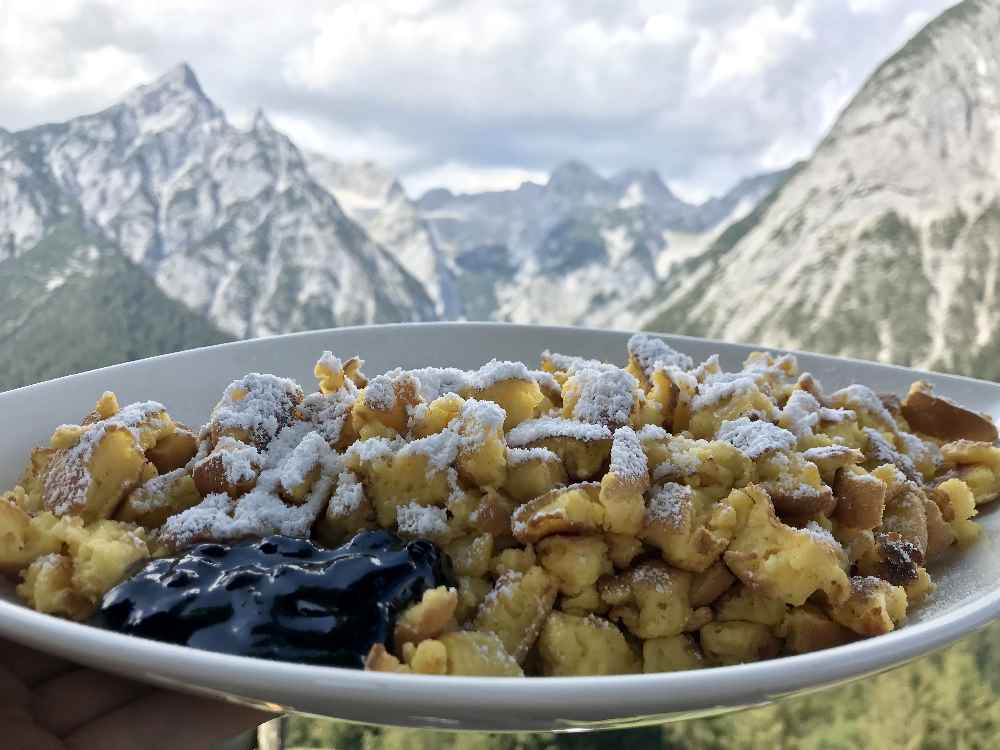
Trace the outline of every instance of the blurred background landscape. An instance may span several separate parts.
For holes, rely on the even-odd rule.
[[[714,0],[657,14],[637,4],[552,4],[545,12],[427,2],[401,9],[340,4],[272,23],[266,6],[247,6],[241,19],[167,3],[156,11],[96,4],[4,9],[0,75],[0,390],[135,358],[241,338],[342,325],[431,320],[491,320],[652,330],[819,351],[998,380],[1000,369],[1000,0],[831,0],[738,3]],[[289,746],[367,748],[513,748],[635,746],[665,748],[989,748],[1000,726],[1000,661],[993,628],[940,654],[878,678],[736,715],[657,728],[584,736],[457,735],[372,729],[296,717],[286,724]]]

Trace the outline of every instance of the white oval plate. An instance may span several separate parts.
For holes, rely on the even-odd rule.
[[[905,627],[891,634],[824,651],[752,664],[687,672],[614,677],[514,679],[431,677],[383,674],[260,660],[208,652],[122,635],[36,613],[16,602],[9,586],[0,593],[0,634],[22,643],[98,668],[155,684],[269,707],[369,723],[448,729],[501,730],[574,730],[634,726],[726,712],[862,677],[922,656],[986,625],[1000,614],[1000,563],[995,542],[1000,536],[1000,514],[987,512],[980,516],[988,537],[964,555],[932,569],[940,586],[930,602],[915,613]],[[471,369],[494,357],[536,363],[545,348],[624,364],[627,332],[488,324],[425,324],[337,329],[235,343],[158,357],[59,379],[0,394],[0,488],[15,483],[31,447],[46,440],[56,425],[83,417],[103,390],[114,389],[123,403],[145,399],[161,400],[178,419],[194,424],[202,422],[226,385],[250,370],[292,376],[308,388],[314,384],[311,367],[324,348],[343,356],[361,354],[370,374],[398,366],[454,366]],[[879,390],[903,393],[919,374],[907,369],[801,353],[800,366],[820,377],[828,389],[860,381]],[[945,395],[1000,419],[1000,385],[951,376],[919,373]],[[667,335],[667,342],[699,360],[718,352],[726,369],[738,368],[751,347]]]

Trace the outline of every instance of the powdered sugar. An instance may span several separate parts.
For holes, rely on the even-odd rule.
[[[329,502],[326,513],[329,518],[345,518],[349,516],[360,508],[365,499],[363,486],[354,474],[349,471],[343,471],[338,475],[336,488]]]
[[[300,411],[329,444],[334,445],[340,440],[344,426],[353,406],[355,389],[353,385],[349,388],[345,388],[330,394],[313,393],[306,397],[300,406]]]
[[[402,445],[396,453],[398,457],[421,455],[425,456],[427,460],[427,470],[429,474],[439,471],[443,471],[455,461],[462,444],[461,435],[449,427],[440,432]]]
[[[587,368],[594,369],[610,368],[615,366],[593,359],[589,359],[573,355],[562,354],[545,350],[542,354],[543,360],[548,360],[557,370],[566,372],[571,375],[578,370]]]
[[[210,494],[199,504],[167,519],[160,530],[160,537],[178,548],[203,540],[223,541],[251,537],[257,538],[271,534],[279,534],[295,537],[307,537],[316,519],[328,498],[332,484],[332,477],[320,476],[301,505],[287,505],[276,493],[278,471],[272,470],[261,474],[255,488],[237,500],[233,500],[223,493]]]
[[[611,450],[610,470],[621,478],[629,480],[637,480],[648,476],[648,462],[637,435],[630,427],[620,427],[614,432]]]
[[[344,456],[354,456],[364,464],[391,457],[399,447],[403,445],[403,441],[397,438],[392,440],[382,437],[374,437],[363,440],[359,440],[352,444],[346,452]]]
[[[655,370],[659,368],[672,366],[685,371],[694,368],[694,363],[691,357],[675,350],[667,344],[662,339],[644,334],[635,334],[629,340],[627,346],[628,351],[646,376],[650,377]]]
[[[464,401],[459,419],[466,427],[476,427],[482,430],[491,431],[501,431],[506,417],[506,411],[496,403],[491,401],[482,401],[471,398]],[[465,434],[470,435],[475,431],[466,429]]]
[[[895,421],[876,393],[866,386],[859,384],[854,384],[834,392],[830,397],[833,404],[837,406],[848,407],[855,410],[864,410],[876,418],[892,431],[897,433],[898,429]]]
[[[537,447],[533,448],[507,448],[507,462],[508,466],[516,466],[531,461],[555,462],[560,460],[557,454],[545,447]]]
[[[613,367],[594,368],[590,367],[582,367],[575,370],[567,384],[568,389],[571,382],[576,390],[577,399],[572,410],[572,416],[582,421],[597,424],[605,424],[613,427],[627,424],[635,400],[638,384],[634,377],[623,370]]]
[[[650,424],[642,426],[637,434],[637,438],[642,442],[657,440],[665,440],[668,436],[667,430],[657,425]]]
[[[609,428],[602,424],[594,424],[573,420],[554,417],[543,417],[524,421],[509,431],[506,436],[507,444],[512,447],[522,447],[534,442],[550,438],[563,437],[589,442],[610,439],[612,434]]]
[[[797,441],[795,436],[790,432],[771,423],[762,420],[752,421],[746,417],[723,422],[717,433],[717,439],[731,444],[753,461],[769,451],[789,450],[795,446]]]
[[[803,458],[810,461],[820,461],[856,457],[859,463],[864,458],[860,451],[845,445],[834,444],[834,445],[815,447],[807,450],[802,453]]]
[[[906,478],[919,483],[923,479],[909,456],[899,453],[880,432],[872,428],[864,428],[863,431],[868,438],[868,442],[865,452],[870,459],[880,464],[892,464],[903,473]]]
[[[129,503],[133,510],[139,513],[148,513],[162,506],[166,501],[172,487],[179,481],[189,474],[185,468],[179,468],[165,474],[154,476],[142,484],[129,498]]]
[[[388,411],[394,407],[396,402],[396,394],[393,380],[385,375],[380,375],[370,380],[365,390],[364,402],[366,406],[377,411]]]
[[[217,458],[221,463],[223,468],[223,474],[228,484],[234,485],[244,482],[252,482],[256,477],[259,470],[263,463],[263,459],[255,447],[247,445],[230,437],[224,436],[217,443],[215,449],[206,460],[210,461]]]
[[[92,424],[80,434],[78,442],[73,446],[58,454],[51,462],[44,481],[44,494],[48,509],[60,516],[75,512],[86,502],[86,498],[93,481],[89,468],[95,450],[111,431],[128,431],[138,450],[141,446],[141,428],[160,429],[170,424],[163,405],[154,401],[147,401],[130,404],[111,417]]]
[[[512,380],[530,381],[534,380],[530,371],[524,363],[512,361],[500,361],[493,359],[469,375],[468,386],[477,390],[484,390],[500,382]]]
[[[415,536],[438,536],[446,534],[448,529],[447,523],[448,519],[446,509],[434,506],[424,506],[414,502],[398,507],[396,516],[399,533]]]
[[[552,395],[559,395],[561,392],[561,386],[551,373],[539,370],[530,370],[529,374],[538,384],[543,392]]]
[[[652,524],[663,525],[673,530],[681,531],[690,519],[691,505],[694,493],[690,487],[672,482],[667,482],[655,488],[648,500],[644,522],[648,525]]]
[[[222,430],[235,429],[247,431],[258,444],[267,444],[290,419],[294,408],[303,398],[302,388],[292,380],[267,374],[251,373],[231,383],[226,389],[222,398],[213,411],[212,422]]]
[[[430,402],[447,393],[452,393],[459,395],[468,385],[469,373],[463,370],[455,368],[441,368],[430,367],[410,370],[395,369],[385,374],[390,377],[405,374],[412,376],[418,382],[418,393],[425,401]]]
[[[310,473],[319,468],[333,469],[329,464],[334,457],[332,449],[318,432],[313,431],[306,434],[283,463],[281,467],[280,482],[284,489],[291,490],[305,483]]]
[[[653,470],[653,481],[659,481],[665,479],[681,479],[691,476],[699,471],[702,463],[697,453],[692,450],[682,450],[671,446],[667,459],[659,463]]]
[[[943,458],[940,450],[937,445],[929,441],[925,441],[913,434],[900,431],[899,436],[903,444],[905,453],[916,463],[925,463],[937,468],[943,463]]]
[[[808,535],[814,540],[830,546],[838,550],[842,549],[841,545],[830,532],[815,521],[810,521],[806,526],[798,531]]]
[[[856,417],[854,412],[841,409],[834,409],[823,407],[813,395],[803,390],[796,390],[789,397],[781,413],[781,422],[786,425],[788,429],[800,439],[807,438],[813,435],[813,429],[821,422],[838,422]]]
[[[329,350],[325,350],[316,362],[315,369],[323,368],[333,375],[337,375],[343,373],[343,366],[342,361]]]
[[[739,395],[745,395],[752,392],[756,387],[755,379],[750,376],[742,375],[727,379],[715,379],[700,383],[695,396],[692,400],[692,410],[697,411],[716,405],[721,402]]]

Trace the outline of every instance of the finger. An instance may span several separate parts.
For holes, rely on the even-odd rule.
[[[165,691],[157,691],[119,708],[82,727],[63,739],[68,750],[129,750],[140,746],[145,750],[172,750],[181,747],[193,750],[207,750],[222,741],[273,718],[273,714],[239,705],[192,697]]]
[[[65,672],[75,670],[78,666],[66,660],[43,653],[17,643],[0,639],[0,662],[18,679],[30,687]]]
[[[115,676],[86,669],[77,669],[36,686],[32,700],[32,711],[38,722],[58,736],[65,736],[80,727],[140,697],[152,692],[153,688]]]

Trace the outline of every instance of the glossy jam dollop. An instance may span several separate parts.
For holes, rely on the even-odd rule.
[[[426,539],[405,542],[387,531],[362,532],[337,549],[324,549],[307,540],[276,536],[229,545],[210,543],[199,544],[174,557],[152,560],[106,594],[91,624],[133,635],[209,650],[284,661],[360,668],[373,643],[382,643],[391,649],[395,619],[403,609],[419,600],[426,589],[453,584],[448,559],[435,545]]]

